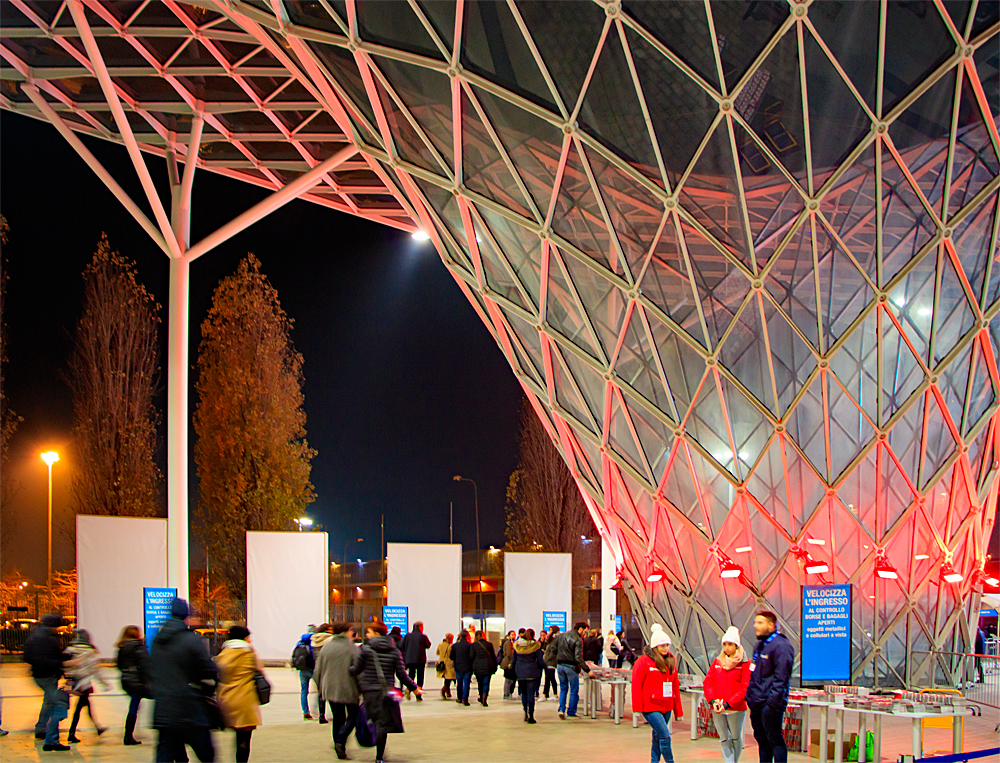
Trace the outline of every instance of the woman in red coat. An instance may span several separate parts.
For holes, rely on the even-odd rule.
[[[743,747],[743,729],[747,708],[745,694],[750,681],[750,664],[740,643],[739,632],[735,626],[731,626],[722,637],[722,651],[712,664],[704,680],[703,686],[706,700],[712,705],[714,722],[719,734],[725,763],[738,763]]]
[[[667,763],[674,763],[668,722],[672,712],[679,719],[683,717],[679,681],[675,657],[670,651],[670,640],[659,624],[653,624],[649,650],[637,660],[632,669],[632,712],[641,712],[652,729],[652,740],[651,763],[658,763],[661,757]]]

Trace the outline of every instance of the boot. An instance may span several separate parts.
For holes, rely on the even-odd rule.
[[[447,693],[446,689],[442,687],[441,692],[442,701],[447,699]]]
[[[528,722],[529,718],[529,715],[527,711],[525,711],[524,714],[524,719],[523,717],[524,722]]]
[[[530,724],[536,724],[536,721],[533,716],[533,712],[528,714],[527,723]]]
[[[134,731],[137,719],[137,715],[128,715],[125,722],[125,731],[123,744],[127,746],[134,745],[140,745],[142,742],[134,738]]]

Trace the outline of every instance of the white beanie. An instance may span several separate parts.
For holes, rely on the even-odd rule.
[[[650,641],[650,647],[653,648],[663,645],[671,646],[672,643],[670,638],[663,630],[662,626],[658,624],[653,624],[651,628]]]
[[[731,643],[737,646],[741,646],[740,635],[738,629],[734,626],[730,626],[722,637],[721,642],[722,644]]]

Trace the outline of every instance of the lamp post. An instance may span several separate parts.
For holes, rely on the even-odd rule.
[[[41,453],[41,457],[48,467],[48,552],[47,585],[50,602],[50,608],[52,601],[52,584],[51,580],[52,570],[52,471],[52,465],[59,460],[59,454],[53,451],[50,451]]]
[[[467,481],[473,484],[474,492],[476,533],[477,571],[478,578],[477,595],[477,618],[481,618],[482,604],[482,573],[481,564],[479,520],[478,513],[478,490],[475,481],[469,478],[465,478],[459,475],[454,475],[453,480],[457,482]],[[484,621],[481,621],[481,626],[485,631]]]
[[[311,527],[313,524],[313,520],[308,517],[304,517],[293,520],[298,526],[300,532],[303,532],[307,527]]]
[[[347,598],[346,593],[347,595],[346,575],[347,555],[346,557],[348,543],[352,542],[349,538],[344,545],[344,554],[342,560],[343,568],[342,573],[343,595],[342,599],[344,610],[344,619],[347,620],[346,614]],[[363,538],[357,538],[355,542],[359,543],[363,542]]]

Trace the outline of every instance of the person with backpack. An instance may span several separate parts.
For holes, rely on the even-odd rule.
[[[250,641],[250,631],[243,625],[234,625],[228,629],[227,638],[215,660],[218,670],[217,699],[226,726],[234,730],[236,738],[235,763],[245,763],[249,760],[252,734],[256,727],[261,725],[260,703],[256,683],[257,673],[263,674],[263,666]]]
[[[93,682],[97,679],[106,690],[110,687],[100,675],[100,659],[97,651],[91,642],[89,632],[80,628],[74,632],[73,640],[68,650],[76,664],[66,674],[71,683],[71,691],[77,698],[68,734],[67,741],[72,744],[81,742],[75,735],[82,711],[85,707],[96,730],[99,737],[108,729],[100,726],[94,714],[90,699],[94,691]]]
[[[34,681],[43,692],[43,701],[34,731],[36,739],[44,739],[43,751],[67,751],[72,748],[59,742],[59,722],[68,715],[69,694],[58,687],[65,670],[71,667],[72,655],[64,650],[56,629],[62,625],[62,616],[58,613],[43,615],[40,623],[31,633],[25,643],[23,654],[25,662],[29,664]]]
[[[725,763],[738,763],[743,747],[743,731],[747,708],[745,697],[751,674],[750,664],[740,643],[739,630],[731,625],[721,639],[722,650],[710,667],[703,682],[704,699],[712,705],[714,723],[719,734]]]
[[[524,721],[530,724],[535,724],[534,713],[536,692],[542,676],[545,670],[545,663],[540,642],[535,640],[533,629],[526,629],[525,633],[514,643],[514,653],[509,667],[515,674],[519,683],[519,691],[524,711]]]
[[[559,690],[556,678],[558,641],[560,630],[559,626],[554,625],[550,627],[547,641],[544,647],[543,656],[545,664],[545,680],[542,701],[548,701],[550,690],[554,698],[557,698]]]
[[[139,708],[142,699],[152,697],[150,662],[149,653],[139,628],[135,625],[129,625],[124,628],[117,642],[116,665],[121,674],[121,686],[130,699],[126,717],[123,742],[125,746],[140,745],[141,741],[134,738],[134,732],[138,716]]]
[[[427,649],[431,647],[431,643],[428,637],[423,632],[423,622],[418,621],[414,623],[413,628],[401,642],[401,650],[409,677],[415,680],[416,684],[422,689],[424,680],[427,657]],[[408,689],[405,694],[407,700],[411,698],[411,693]],[[417,702],[422,701],[422,696],[416,695]]]
[[[456,675],[456,701],[465,706],[469,706],[469,698],[473,668],[473,657],[471,635],[468,630],[460,630],[455,644],[451,647],[450,654]]]
[[[492,643],[487,640],[483,631],[476,631],[472,652],[472,671],[477,680],[478,690],[478,701],[484,707],[488,707],[487,697],[489,693],[491,675],[496,673],[498,666],[495,650]]]
[[[680,686],[675,657],[670,650],[670,639],[659,624],[653,624],[650,639],[648,652],[637,660],[632,670],[632,706],[634,712],[641,712],[652,729],[651,763],[658,763],[661,757],[667,763],[674,763],[669,723],[672,713],[679,721],[683,716],[683,708],[680,695]]]
[[[314,719],[309,710],[309,686],[314,674],[315,660],[312,643],[313,632],[306,632],[294,647],[291,657],[291,666],[299,671],[300,685],[300,702],[304,720],[310,720]]]

